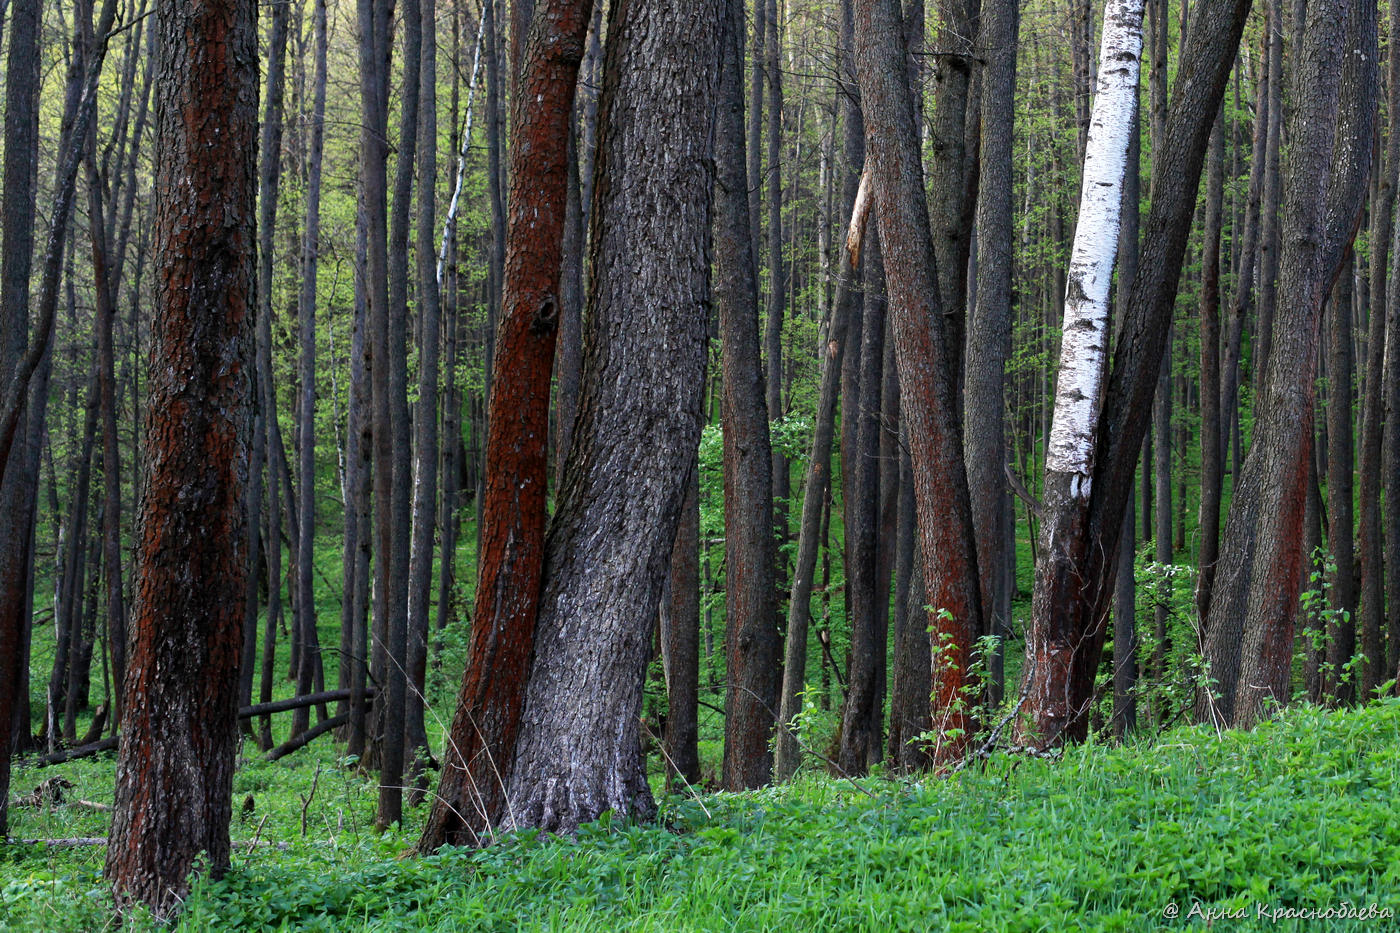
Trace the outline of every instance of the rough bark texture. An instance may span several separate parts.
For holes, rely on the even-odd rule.
[[[198,4],[162,3],[157,6],[160,59],[157,73],[155,259],[158,272],[146,428],[147,478],[139,516],[137,576],[113,823],[105,868],[119,898],[144,901],[160,914],[173,909],[188,890],[188,878],[202,856],[214,877],[228,868],[232,779],[237,737],[237,685],[247,572],[242,491],[247,478],[248,405],[251,394],[250,329],[254,282],[253,275],[257,78],[256,4],[248,0]]]
[[[610,810],[619,818],[647,818],[655,812],[638,727],[652,634],[701,427],[709,295],[714,106],[725,0],[633,0],[610,7],[598,130],[598,163],[590,251],[590,284],[578,421],[547,543],[536,652],[510,785],[508,813],[515,825],[566,833]]]
[[[3,250],[0,263],[0,387],[8,387],[18,373],[28,340],[30,271],[32,267],[38,98],[40,60],[38,50],[42,5],[36,0],[13,0],[4,115]],[[24,612],[27,553],[30,539],[27,503],[33,500],[32,479],[25,474],[26,449],[7,445],[0,453],[0,572],[0,686],[0,838],[7,832],[13,720],[28,655],[23,649],[26,621]]]
[[[859,0],[855,5],[856,64],[866,121],[867,162],[877,205],[903,403],[914,470],[916,502],[928,598],[933,608],[930,631],[933,667],[934,760],[945,763],[962,757],[973,730],[967,710],[973,644],[983,628],[972,523],[953,379],[957,354],[946,340],[930,220],[926,206],[914,104],[910,93],[900,13],[893,0]]]
[[[533,650],[543,564],[549,399],[558,307],[558,291],[565,203],[567,127],[591,9],[590,0],[547,0],[534,14],[515,106],[503,314],[494,365],[487,441],[479,578],[468,660],[433,808],[418,845],[425,852],[446,844],[476,844],[486,840],[505,815],[505,789]]]
[[[728,678],[722,782],[727,789],[739,790],[768,784],[772,767],[769,743],[779,703],[781,642],[775,615],[775,548],[772,513],[772,465],[759,336],[755,245],[750,234],[743,131],[742,68],[739,39],[742,34],[742,3],[730,0],[725,25],[715,130],[716,183],[714,240],[716,267],[715,303],[719,304],[723,384],[724,486]]]
[[[1198,704],[1198,712],[1217,722],[1247,727],[1267,712],[1267,702],[1288,700],[1294,623],[1302,566],[1300,546],[1312,421],[1313,383],[1321,308],[1358,222],[1371,155],[1370,103],[1375,95],[1375,8],[1363,2],[1310,7],[1292,74],[1289,160],[1285,168],[1280,303],[1253,443],[1239,478],[1222,540],[1221,559],[1207,629],[1207,654],[1212,682],[1210,694]],[[1237,669],[1231,662],[1236,643],[1240,657]]]

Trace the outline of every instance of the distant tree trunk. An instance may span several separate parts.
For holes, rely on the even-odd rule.
[[[849,617],[851,636],[847,699],[843,712],[837,763],[845,775],[863,775],[871,762],[870,749],[879,736],[883,707],[876,690],[877,656],[887,649],[879,637],[881,613],[888,611],[888,578],[882,582],[878,574],[879,474],[879,439],[886,310],[884,270],[878,235],[873,227],[866,230],[862,262],[866,287],[859,348],[860,370],[860,405],[853,473],[845,477],[850,519],[846,527],[846,564],[851,603]]]
[[[781,32],[778,14],[779,0],[756,0],[764,3],[767,39],[764,49],[768,105],[767,109],[768,251],[769,292],[764,340],[766,359],[766,403],[769,422],[780,422],[784,415],[782,391],[783,373],[782,335],[786,288],[783,259],[782,210],[782,156],[781,151],[783,110],[781,61]],[[771,453],[773,520],[778,542],[785,542],[788,534],[788,500],[791,490],[788,460],[780,446],[772,446]],[[780,553],[774,549],[774,579],[785,577]]]
[[[356,276],[350,356],[350,398],[347,408],[346,440],[345,519],[342,549],[342,568],[346,585],[341,624],[341,686],[351,689],[345,735],[348,756],[363,757],[367,745],[367,709],[363,695],[368,673],[368,614],[369,606],[371,469],[372,444],[370,417],[370,358],[368,332],[369,284],[366,280],[368,249],[368,230],[362,197],[356,217]]]
[[[741,70],[742,3],[730,0],[720,68],[715,129],[716,191],[714,200],[715,302],[720,310],[723,395],[724,488],[728,678],[722,783],[730,791],[768,784],[773,770],[769,744],[779,703],[781,641],[775,614],[775,544],[772,514],[772,462],[759,339],[756,255],[747,212]]]
[[[849,250],[841,248],[831,312],[822,348],[819,397],[804,489],[797,550],[791,582],[783,666],[783,678],[775,758],[776,778],[783,782],[792,777],[801,761],[801,749],[789,725],[802,707],[801,693],[806,689],[806,667],[811,616],[811,596],[823,524],[823,516],[831,486],[831,452],[835,431],[835,418],[852,304],[859,299],[852,288],[856,270]],[[848,81],[852,76],[842,69],[843,83],[847,93],[841,95],[846,162],[840,198],[841,212],[850,224],[858,186],[859,164],[864,149],[859,124],[851,115],[859,113],[858,90]],[[717,198],[716,211],[717,221],[725,207]],[[723,292],[723,282],[715,291]]]
[[[1370,160],[1376,78],[1375,6],[1358,3],[1310,7],[1294,67],[1289,159],[1284,183],[1282,293],[1288,298],[1279,308],[1251,450],[1238,477],[1221,547],[1221,563],[1207,627],[1207,656],[1214,685],[1208,713],[1215,720],[1246,728],[1267,713],[1266,702],[1288,700],[1294,622],[1301,575],[1300,539],[1305,497],[1318,323],[1324,301],[1359,221]],[[1240,645],[1238,669],[1231,664],[1234,644]]]
[[[1324,688],[1322,676],[1322,663],[1326,652],[1323,632],[1317,624],[1320,620],[1315,607],[1307,607],[1300,603],[1297,615],[1303,658],[1303,687],[1310,703],[1320,704],[1323,700]],[[1304,583],[1313,583],[1313,574],[1323,571],[1317,558],[1322,544],[1321,515],[1322,508],[1315,457],[1308,457],[1301,553]],[[1311,423],[1307,430],[1311,434],[1313,429]]]
[[[1016,68],[1020,15],[1016,0],[987,0],[982,11],[982,44],[990,58],[982,78],[982,130],[976,228],[978,255],[975,301],[968,330],[964,388],[964,447],[987,634],[1004,637],[1010,629],[1008,581],[1004,570],[1008,559],[1005,468],[1009,465],[1005,425],[1005,368],[1011,352],[1013,273],[1015,250],[1013,235],[1013,144]]]
[[[1327,424],[1328,449],[1327,508],[1329,523],[1329,548],[1336,567],[1329,592],[1328,663],[1327,696],[1337,704],[1348,705],[1357,700],[1357,681],[1363,671],[1359,669],[1346,670],[1357,648],[1353,488],[1353,395],[1352,391],[1353,359],[1352,337],[1353,261],[1349,257],[1341,269],[1326,309],[1329,346]]]
[[[1224,467],[1222,422],[1229,416],[1221,410],[1222,365],[1221,360],[1220,286],[1221,260],[1220,250],[1224,172],[1224,110],[1222,105],[1210,143],[1202,264],[1202,280],[1200,304],[1200,340],[1201,494],[1198,516],[1199,548],[1197,558],[1199,574],[1196,592],[1196,607],[1199,618],[1208,617],[1210,587],[1218,554],[1220,509]]]
[[[1283,67],[1282,50],[1285,19],[1281,11],[1283,0],[1271,0],[1269,7],[1268,77],[1270,105],[1266,135],[1259,250],[1259,286],[1258,309],[1251,364],[1256,405],[1261,398],[1270,347],[1272,340],[1281,242],[1279,233],[1280,207],[1282,192],[1280,166],[1283,132]],[[1239,476],[1234,477],[1238,489]]]
[[[899,370],[903,413],[907,418],[928,597],[933,608],[930,631],[933,660],[935,746],[932,753],[936,763],[961,759],[974,729],[967,707],[969,690],[977,688],[970,674],[974,643],[982,629],[977,563],[954,387],[957,347],[946,339],[930,219],[925,203],[915,110],[909,86],[900,12],[894,0],[859,0],[855,5],[856,63],[866,121],[867,164],[876,201]]]
[[[374,370],[377,380],[387,363],[384,383],[376,383],[375,423],[377,527],[376,552],[381,558],[376,586],[375,627],[387,644],[384,689],[374,708],[376,722],[383,727],[375,732],[381,744],[379,759],[379,798],[375,824],[381,828],[402,819],[402,782],[405,763],[405,729],[408,680],[408,619],[412,465],[411,422],[407,398],[407,367],[409,266],[408,261],[412,195],[419,119],[420,78],[423,37],[420,0],[405,0],[398,6],[403,33],[403,85],[399,95],[400,117],[392,211],[389,218],[387,320],[383,325],[386,353],[377,355]]]
[[[135,604],[113,819],[105,869],[119,899],[144,901],[160,916],[178,907],[201,857],[214,878],[229,867],[232,780],[237,739],[237,688],[246,569],[242,489],[247,477],[248,407],[252,392],[250,338],[254,283],[253,271],[257,100],[256,5],[243,1],[157,5],[158,49],[156,143],[156,266],[161,270],[153,326],[153,349],[147,410],[147,480],[141,509]]]
[[[1238,271],[1227,321],[1222,363],[1221,396],[1221,461],[1223,474],[1228,453],[1234,452],[1228,468],[1236,474],[1243,455],[1240,449],[1239,413],[1239,391],[1242,377],[1241,366],[1244,323],[1255,303],[1255,290],[1261,277],[1258,263],[1260,219],[1264,171],[1267,160],[1268,124],[1271,109],[1280,105],[1271,97],[1268,48],[1269,28],[1266,21],[1262,70],[1256,79],[1256,98],[1249,177],[1243,231],[1237,251]],[[1207,617],[1215,570],[1213,562],[1208,568],[1203,565],[1197,592],[1198,616]],[[1216,558],[1219,544],[1219,508],[1217,504]]]
[[[268,598],[260,682],[260,702],[272,700],[275,656],[275,631],[282,623],[281,580],[281,557],[282,517],[281,494],[275,466],[280,434],[272,369],[272,294],[275,226],[280,184],[284,86],[289,3],[273,6],[259,147],[259,178],[256,340],[256,369],[264,438],[261,466],[266,465],[266,503],[267,525],[264,549]],[[272,744],[269,717],[263,718],[259,744],[268,749]]]
[[[405,744],[412,754],[409,773],[417,785],[431,761],[424,719],[429,621],[437,501],[438,437],[438,386],[440,363],[441,308],[435,256],[425,245],[431,243],[436,230],[437,129],[436,0],[421,0],[421,13],[426,41],[422,43],[420,70],[421,115],[418,127],[418,175],[420,188],[418,205],[417,296],[420,334],[417,408],[414,415],[412,533],[409,570]]]
[[[463,682],[447,745],[438,792],[417,847],[429,852],[445,844],[484,843],[506,815],[504,785],[508,781],[534,645],[544,553],[548,422],[566,191],[567,128],[589,20],[591,0],[547,0],[534,14],[513,122],[512,178],[503,315],[492,380],[476,610]]]
[[[1385,663],[1386,676],[1400,676],[1400,580],[1400,283],[1392,283],[1385,291],[1386,301],[1381,307],[1385,316],[1385,342],[1381,403],[1384,407],[1383,451],[1380,468],[1384,478],[1385,497],[1384,512],[1384,553],[1390,565],[1385,581],[1385,604],[1387,608],[1387,653]],[[1388,84],[1390,127],[1400,126],[1400,46],[1392,37],[1389,49],[1389,71]],[[1388,147],[1388,166],[1394,194],[1400,185],[1400,154]],[[1400,3],[1390,6],[1390,37],[1400,36]],[[1400,224],[1393,224],[1389,254],[1400,259]],[[1400,134],[1392,129],[1389,138],[1393,146],[1400,147]],[[1382,270],[1382,275],[1390,276],[1387,268]]]
[[[299,304],[300,339],[299,458],[300,488],[297,575],[303,648],[297,681],[297,694],[308,695],[314,690],[314,675],[320,660],[319,653],[310,647],[318,644],[313,576],[315,545],[315,488],[316,311],[320,233],[320,208],[327,68],[326,0],[316,0],[314,9],[315,63],[305,227],[303,234]],[[292,734],[297,736],[309,726],[309,707],[303,707],[294,712]]]
[[[698,457],[691,464],[670,564],[670,605],[662,635],[665,641],[666,679],[669,711],[664,735],[668,778],[677,777],[688,786],[698,785],[701,779],[698,745],[699,634],[700,621]]]
[[[564,834],[610,810],[620,819],[654,814],[638,727],[652,633],[701,426],[709,296],[713,135],[724,0],[642,0],[611,7],[599,119],[599,183],[592,212],[592,270],[578,421],[547,546],[535,656],[510,784],[508,810],[516,824]],[[657,51],[657,36],[677,37]],[[660,307],[653,296],[671,296]]]
[[[1361,567],[1361,616],[1362,648],[1366,658],[1362,673],[1362,697],[1370,700],[1376,686],[1388,678],[1395,665],[1388,665],[1385,644],[1384,563],[1382,552],[1381,492],[1383,472],[1382,456],[1385,352],[1388,307],[1400,300],[1400,289],[1389,286],[1389,262],[1396,186],[1400,181],[1400,66],[1400,4],[1390,10],[1386,97],[1389,128],[1383,162],[1377,153],[1377,189],[1373,199],[1371,225],[1370,290],[1372,305],[1368,322],[1359,464],[1359,547]],[[1400,576],[1400,550],[1387,551],[1394,576]],[[1400,619],[1400,604],[1391,603],[1391,614]]]
[[[1111,0],[1105,11],[1098,90],[1092,119],[1097,130],[1087,144],[1081,200],[1069,270],[1054,417],[1048,443],[1045,480],[1045,518],[1032,621],[1026,640],[1026,668],[1023,678],[1027,717],[1017,727],[1021,736],[1044,745],[1082,736],[1086,721],[1088,698],[1072,687],[1081,634],[1069,627],[1073,617],[1058,601],[1071,595],[1053,582],[1066,572],[1075,543],[1091,530],[1085,524],[1093,481],[1102,383],[1107,363],[1107,300],[1118,243],[1122,203],[1121,193],[1137,102],[1143,7],[1141,0]]]
[[[1136,690],[1139,673],[1139,639],[1136,616],[1135,545],[1136,532],[1134,496],[1129,492],[1120,541],[1114,593],[1113,624],[1113,732],[1119,739],[1136,730],[1138,707]],[[1122,222],[1120,227],[1116,303],[1119,313],[1115,329],[1120,336],[1123,329],[1122,310],[1126,308],[1138,273],[1141,121],[1141,111],[1134,113],[1123,189]]]

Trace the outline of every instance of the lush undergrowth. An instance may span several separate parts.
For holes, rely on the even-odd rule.
[[[380,836],[370,830],[374,794],[366,780],[336,765],[329,746],[274,764],[251,762],[236,777],[233,871],[220,882],[200,881],[183,909],[180,929],[420,930],[1149,930],[1212,926],[1218,929],[1400,929],[1400,818],[1400,701],[1390,700],[1360,711],[1329,713],[1302,707],[1246,735],[1181,728],[1150,744],[1070,749],[1058,762],[1003,755],[945,779],[841,781],[811,774],[789,786],[748,794],[666,799],[656,825],[596,824],[569,841],[520,834],[482,852],[452,850],[430,858],[403,857],[415,827]],[[58,848],[0,845],[0,928],[30,930],[116,928],[101,877],[101,847]],[[90,807],[14,810],[16,837],[94,836],[103,833],[106,814]],[[111,762],[93,761],[15,775],[18,790],[58,772],[76,785],[68,795],[101,803],[111,799]],[[1325,911],[1367,911],[1378,908],[1368,919],[1327,919]],[[127,925],[147,929],[150,919],[136,916]]]

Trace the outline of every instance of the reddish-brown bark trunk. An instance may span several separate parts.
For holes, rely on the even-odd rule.
[[[137,572],[114,814],[106,866],[119,900],[143,900],[159,914],[176,908],[201,860],[215,877],[229,867],[229,823],[237,728],[237,690],[247,570],[242,493],[248,470],[248,415],[252,386],[250,342],[254,287],[253,275],[257,80],[256,5],[250,0],[211,1],[201,4],[161,3],[157,9],[161,52],[157,76],[156,297],[146,429],[147,477],[140,517]]]
[[[534,640],[544,547],[549,401],[559,303],[558,293],[565,208],[567,127],[591,9],[591,0],[548,0],[535,11],[525,52],[513,123],[511,190],[502,318],[495,352],[487,441],[479,578],[468,660],[433,808],[418,845],[425,852],[446,844],[476,844],[486,840],[499,819],[505,801],[503,792],[522,709]]]

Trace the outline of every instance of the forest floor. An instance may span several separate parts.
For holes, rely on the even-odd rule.
[[[235,781],[234,868],[222,881],[198,881],[176,926],[190,930],[957,930],[1400,930],[1400,701],[1386,700],[1361,710],[1335,712],[1299,707],[1245,735],[1187,727],[1120,748],[1091,745],[1070,749],[1057,761],[1001,754],[945,778],[839,780],[813,771],[792,784],[753,793],[663,797],[657,823],[635,826],[603,821],[566,840],[519,833],[483,851],[448,850],[429,858],[405,857],[426,808],[411,809],[408,826],[382,835],[373,832],[374,785],[322,743],[274,764],[259,760],[251,743]],[[118,929],[101,876],[102,846],[65,847],[0,843],[0,929],[56,931]],[[12,784],[17,795],[56,775],[72,782],[63,805],[12,809],[14,838],[102,837],[109,814],[73,800],[111,804],[112,760],[103,757],[37,770],[21,765]],[[152,929],[149,918],[133,916],[126,928]]]

